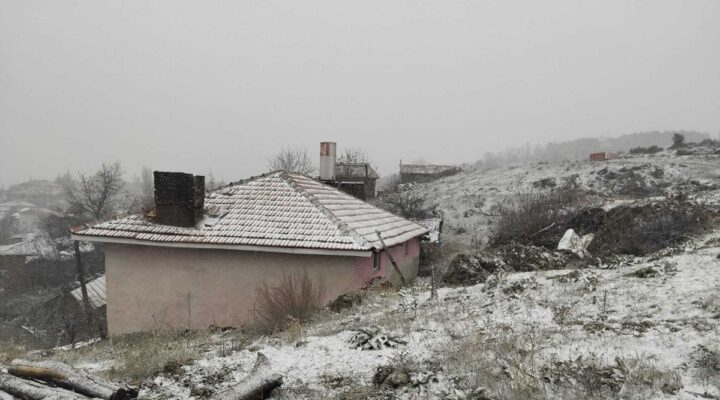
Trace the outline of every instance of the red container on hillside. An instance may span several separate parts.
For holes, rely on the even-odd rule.
[[[607,159],[606,154],[605,152],[598,152],[596,153],[591,153],[590,156],[590,160],[593,161],[603,161]]]

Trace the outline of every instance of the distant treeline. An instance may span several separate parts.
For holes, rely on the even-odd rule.
[[[629,152],[630,149],[640,147],[658,146],[665,148],[672,146],[672,138],[675,133],[679,133],[685,136],[685,142],[698,142],[711,138],[710,134],[694,131],[655,131],[627,134],[615,137],[584,138],[561,142],[553,142],[543,145],[518,147],[495,153],[486,153],[482,159],[465,167],[476,168],[493,168],[540,161],[551,162],[582,160],[587,159],[590,153],[597,152]]]

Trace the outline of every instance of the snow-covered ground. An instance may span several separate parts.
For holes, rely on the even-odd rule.
[[[410,190],[424,198],[426,206],[436,205],[444,215],[443,239],[454,248],[467,249],[474,237],[481,242],[486,238],[488,229],[492,221],[488,216],[493,205],[519,192],[550,190],[562,186],[574,186],[595,193],[594,200],[604,204],[630,202],[634,199],[665,195],[682,192],[720,207],[720,156],[677,156],[670,152],[663,152],[654,155],[624,156],[618,159],[597,162],[583,161],[569,161],[551,164],[543,163],[489,170],[472,170],[431,182],[413,185]]]
[[[516,333],[538,342],[537,365],[551,365],[556,361],[572,361],[580,357],[597,357],[602,361],[613,365],[615,358],[641,360],[658,369],[678,372],[683,388],[673,394],[654,393],[654,398],[696,399],[697,393],[719,396],[720,388],[702,381],[697,366],[703,349],[720,352],[720,248],[715,234],[690,245],[681,253],[655,261],[639,259],[629,266],[574,271],[564,270],[510,274],[500,278],[496,284],[480,284],[472,287],[439,289],[437,299],[430,299],[429,287],[421,283],[396,293],[372,293],[362,306],[304,327],[301,335],[291,340],[286,336],[259,339],[246,348],[223,357],[217,357],[217,346],[207,351],[204,357],[185,367],[181,375],[156,377],[151,389],[143,391],[147,398],[190,398],[191,388],[205,385],[214,392],[232,385],[248,375],[259,352],[267,356],[273,369],[285,377],[284,389],[277,396],[283,398],[336,398],[354,388],[372,386],[373,375],[379,366],[396,363],[398,359],[408,358],[416,375],[422,372],[434,376],[428,383],[401,387],[394,394],[399,397],[413,398],[457,396],[456,389],[464,390],[461,370],[437,367],[445,354],[464,339],[482,333],[492,337],[492,332]],[[353,349],[351,338],[357,329],[376,325],[387,333],[400,336],[408,343],[377,350]],[[657,276],[639,278],[632,273],[647,267],[656,267]],[[205,384],[218,374],[224,377],[221,383]],[[548,393],[552,393],[552,384],[548,384]]]
[[[681,399],[720,398],[720,230],[715,230],[680,247],[645,257],[626,257],[622,263],[601,263],[602,268],[544,271],[494,275],[484,283],[469,287],[439,288],[434,299],[426,280],[398,291],[382,290],[369,292],[361,304],[337,313],[325,312],[311,322],[274,336],[257,338],[241,343],[244,334],[237,331],[213,333],[187,365],[144,382],[141,397],[149,399],[176,399],[207,398],[242,381],[250,372],[260,352],[268,358],[272,370],[284,376],[284,386],[273,394],[277,399],[316,398],[455,398],[518,399],[635,398]],[[520,188],[542,190],[554,185],[570,182],[597,193],[601,205],[609,207],[639,198],[624,188],[626,175],[639,176],[644,196],[661,196],[682,191],[707,204],[719,206],[718,157],[680,157],[664,154],[596,163],[579,162],[468,172],[411,188],[446,213],[445,241],[466,241],[474,226],[487,227],[490,221],[484,214],[492,204]],[[122,361],[110,359],[116,352],[90,351],[75,355],[75,364],[96,372],[112,374]],[[377,350],[360,350],[351,343],[356,332],[371,326],[398,342]],[[385,366],[398,373],[379,384],[376,375]],[[101,342],[87,347],[109,346]]]

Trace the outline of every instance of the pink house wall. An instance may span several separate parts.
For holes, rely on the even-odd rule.
[[[409,282],[413,280],[417,277],[419,263],[420,243],[416,237],[403,244],[390,248],[391,253],[405,279]],[[376,276],[387,278],[396,286],[401,284],[401,281],[384,251],[381,254],[381,264],[378,271],[374,271],[373,266],[373,257],[358,259],[355,270],[359,273],[355,280],[359,282],[367,282],[372,278]]]
[[[324,281],[326,288],[326,302],[343,293],[358,289],[375,276],[386,277],[396,283],[400,281],[384,253],[378,271],[373,268],[373,257],[310,255],[207,249],[191,249],[119,244],[106,244],[106,261],[108,333],[114,335],[157,328],[180,328],[203,329],[213,324],[221,326],[238,326],[252,321],[256,287],[263,282],[273,283],[285,273],[306,270],[313,278]],[[408,282],[416,277],[419,261],[419,243],[416,238],[390,249]]]

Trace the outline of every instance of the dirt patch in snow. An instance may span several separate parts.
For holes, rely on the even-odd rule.
[[[442,280],[446,285],[473,285],[485,282],[489,276],[499,270],[504,270],[506,265],[500,260],[484,255],[468,255],[462,254],[455,257],[450,264]]]
[[[500,272],[523,272],[583,268],[589,265],[587,261],[570,252],[551,250],[541,247],[524,245],[514,242],[471,255],[461,254],[454,258],[443,277],[442,282],[448,285],[473,285],[484,282],[493,274]]]

